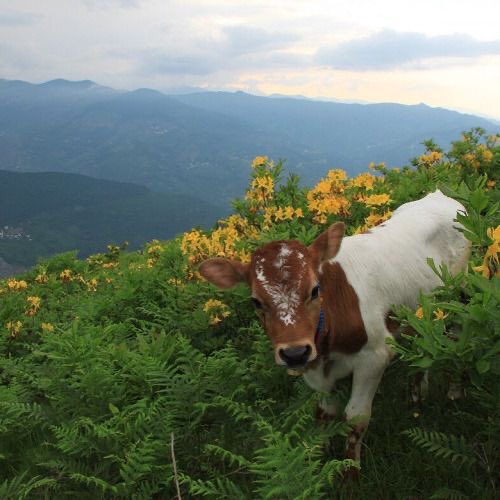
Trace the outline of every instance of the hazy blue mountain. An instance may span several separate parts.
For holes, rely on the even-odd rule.
[[[141,184],[157,192],[177,192],[218,204],[225,204],[229,199],[242,194],[247,183],[250,161],[257,155],[267,155],[275,159],[285,158],[289,169],[300,174],[305,183],[310,184],[318,180],[331,167],[341,167],[353,173],[365,170],[370,161],[384,161],[391,166],[404,164],[423,149],[420,144],[424,139],[433,138],[444,147],[461,132],[477,125],[494,132],[498,127],[482,118],[423,105],[409,106],[394,104],[352,104],[313,101],[309,99],[255,96],[243,93],[206,92],[169,96],[153,90],[117,91],[88,81],[74,82],[55,80],[38,85],[17,81],[0,80],[0,169],[19,171],[53,171],[78,173],[95,177]]]
[[[56,173],[19,173],[0,170],[0,257],[3,269],[8,269],[7,265],[31,265],[39,257],[70,250],[78,250],[81,257],[97,252],[104,251],[109,243],[119,244],[127,240],[132,248],[137,248],[150,239],[167,239],[195,226],[209,227],[229,209],[214,206],[188,195],[167,193],[155,193],[143,186],[92,178],[76,174]]]
[[[297,144],[303,145],[308,151],[306,162],[312,157],[319,161],[323,159],[325,164],[343,167],[351,171],[362,171],[371,161],[378,162],[384,161],[391,166],[402,165],[421,151],[421,141],[431,138],[444,146],[457,139],[462,131],[478,126],[488,129],[497,128],[490,122],[482,118],[440,108],[432,108],[423,104],[411,106],[390,103],[382,104],[352,104],[318,101],[307,99],[278,97],[274,98],[259,97],[241,92],[231,93],[219,92],[214,93],[195,93],[176,97],[184,103],[211,111],[223,113],[229,116],[244,118],[247,122],[264,129],[270,134],[285,134]]]

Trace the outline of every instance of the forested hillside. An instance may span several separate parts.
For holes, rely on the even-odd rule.
[[[116,245],[80,261],[71,252],[48,259],[26,274],[0,282],[0,498],[117,498],[310,499],[498,498],[500,414],[499,308],[500,192],[500,138],[475,130],[466,133],[446,152],[427,140],[424,152],[401,169],[373,163],[369,171],[352,177],[339,168],[328,171],[315,187],[301,188],[297,176],[283,176],[282,164],[261,156],[254,159],[248,188],[233,205],[234,212],[210,231],[194,229],[170,241],[150,241],[139,252],[124,252]],[[255,316],[246,288],[220,292],[203,280],[197,271],[200,261],[214,255],[248,260],[250,253],[261,244],[276,239],[298,239],[308,244],[334,221],[343,220],[352,235],[384,222],[401,203],[419,198],[437,188],[461,201],[469,213],[456,215],[473,247],[468,272],[452,278],[445,268],[437,269],[444,285],[422,300],[418,310],[399,309],[398,320],[415,331],[394,348],[401,354],[386,371],[374,403],[373,419],[365,440],[360,483],[343,480],[342,473],[351,463],[342,459],[347,423],[343,421],[321,426],[313,417],[319,397],[298,377],[292,377],[274,363],[271,346]],[[420,407],[409,403],[408,381],[415,371],[428,369],[431,392]],[[341,399],[348,397],[349,380],[338,388]],[[446,397],[450,385],[455,399]]]
[[[0,170],[0,257],[10,264],[28,266],[35,264],[39,258],[70,250],[78,250],[80,258],[105,249],[107,244],[128,244],[131,249],[137,249],[146,241],[153,238],[170,238],[195,225],[210,227],[229,208],[213,205],[191,196],[173,193],[155,193],[143,186],[104,180],[75,174],[53,173],[19,173]]]

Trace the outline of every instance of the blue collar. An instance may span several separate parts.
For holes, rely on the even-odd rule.
[[[315,343],[317,347],[318,345],[321,340],[324,324],[324,312],[322,307],[320,311],[319,321],[318,322],[315,334]]]

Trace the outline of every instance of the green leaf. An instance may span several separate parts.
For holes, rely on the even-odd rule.
[[[471,193],[469,198],[470,204],[477,212],[481,213],[488,205],[488,198],[483,190],[478,189]]]
[[[413,365],[418,367],[426,369],[431,367],[433,363],[433,361],[432,359],[428,357],[425,357],[418,360],[413,361]]]
[[[112,414],[115,415],[120,413],[120,411],[116,406],[111,403],[110,402],[108,406]]]
[[[476,361],[476,369],[479,374],[483,374],[489,371],[490,369],[490,362],[487,360],[483,359]]]

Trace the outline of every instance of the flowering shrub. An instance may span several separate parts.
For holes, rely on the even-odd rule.
[[[394,169],[372,163],[368,172],[352,177],[340,169],[331,170],[311,189],[302,188],[295,174],[283,179],[283,165],[261,156],[254,159],[248,190],[233,204],[235,213],[218,222],[211,232],[194,229],[169,242],[151,241],[141,252],[127,253],[124,247],[110,245],[105,252],[80,262],[73,253],[61,254],[39,264],[23,276],[0,281],[0,498],[175,498],[178,486],[185,498],[370,498],[380,490],[387,498],[450,497],[493,498],[498,493],[495,474],[498,469],[498,338],[499,195],[500,151],[498,136],[490,137],[475,129],[453,144],[448,154],[427,140],[426,151],[409,166]],[[458,216],[473,247],[468,272],[452,278],[446,269],[436,269],[444,285],[423,299],[417,311],[401,309],[398,317],[415,331],[395,347],[403,361],[390,366],[375,402],[374,416],[366,445],[369,449],[359,485],[344,484],[338,477],[348,463],[340,458],[345,426],[341,421],[322,428],[312,418],[318,395],[274,365],[269,344],[254,316],[245,287],[221,293],[206,283],[196,271],[201,260],[216,255],[248,261],[254,248],[270,240],[296,238],[308,244],[333,221],[344,220],[349,235],[366,231],[386,220],[398,206],[438,188],[463,202],[469,212]],[[427,403],[416,411],[406,405],[407,379],[414,371],[428,369],[433,383]],[[452,401],[445,399],[449,384],[466,398]],[[332,436],[335,453],[328,453],[323,445]],[[426,468],[428,450],[439,458]]]

